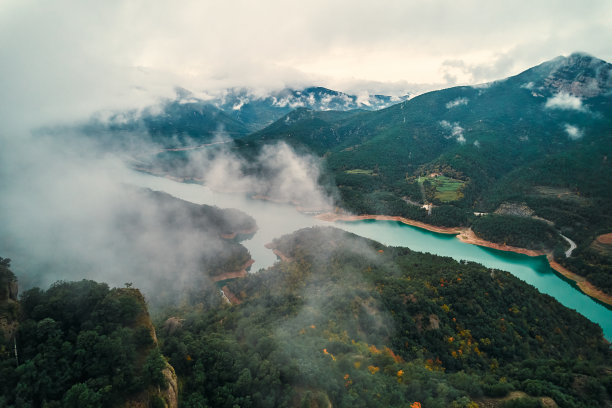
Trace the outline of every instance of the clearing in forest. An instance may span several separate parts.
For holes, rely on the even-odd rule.
[[[429,185],[426,189],[427,193],[433,190],[433,198],[434,198],[442,202],[451,202],[463,198],[462,188],[465,186],[465,182],[460,180],[451,178],[443,175],[437,175],[433,176],[418,177],[417,181],[422,184],[427,180]]]

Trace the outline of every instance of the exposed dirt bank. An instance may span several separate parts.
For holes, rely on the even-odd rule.
[[[230,279],[242,278],[248,275],[247,269],[252,266],[255,261],[251,259],[242,266],[240,270],[231,272],[227,272],[219,275],[211,276],[211,280],[214,282]]]
[[[231,233],[226,234],[222,234],[219,236],[223,239],[230,240],[234,239],[239,235],[251,235],[256,233],[258,229],[259,228],[255,227],[254,228],[236,231]]]
[[[597,237],[597,242],[607,245],[612,245],[612,233],[606,233],[608,234],[604,234]]]
[[[464,229],[459,227],[443,227],[431,225],[419,221],[397,216],[375,215],[349,215],[330,213],[325,213],[316,216],[317,219],[330,222],[341,221],[377,220],[384,221],[398,221],[402,223],[435,232],[449,234],[460,234]]]
[[[523,254],[530,256],[541,256],[547,254],[541,251],[522,248],[491,242],[478,237],[470,228],[464,228],[457,236],[458,239],[465,243],[482,246],[504,251],[508,251]]]
[[[612,305],[612,296],[604,292],[586,280],[583,276],[576,274],[554,261],[552,255],[548,254],[547,258],[550,265],[553,269],[567,278],[575,282],[582,292],[600,301],[609,305]]]
[[[289,262],[293,261],[293,259],[282,252],[273,246],[275,245],[271,242],[264,245],[264,247],[265,247],[272,250],[272,251],[277,257],[283,261]]]

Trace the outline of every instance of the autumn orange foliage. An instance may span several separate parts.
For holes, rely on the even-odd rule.
[[[368,370],[369,370],[371,374],[373,374],[377,373],[380,369],[379,367],[370,365],[369,367],[368,365]]]
[[[401,357],[401,356],[396,355],[390,348],[386,347],[384,347],[384,352],[389,356],[393,358],[393,359],[396,363],[400,363],[404,361],[403,360]]]
[[[326,348],[324,348],[323,351],[324,354],[328,355],[333,359],[331,360],[336,361],[336,359],[334,355],[328,352]]]

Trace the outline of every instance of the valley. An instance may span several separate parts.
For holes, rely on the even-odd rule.
[[[259,95],[246,89],[229,89],[221,98],[201,98],[183,88],[157,105],[95,117],[76,125],[38,129],[33,135],[47,141],[54,155],[38,164],[41,153],[8,164],[28,170],[19,180],[44,173],[31,190],[42,195],[29,202],[20,201],[23,188],[3,204],[2,232],[0,267],[0,371],[2,375],[0,406],[144,406],[167,407],[236,406],[493,407],[530,406],[592,407],[610,405],[612,316],[611,197],[612,171],[607,157],[612,153],[612,65],[589,55],[577,53],[548,61],[511,77],[478,86],[459,86],[408,97],[358,96],[316,87]],[[53,138],[73,140],[70,151],[59,149]],[[27,212],[44,202],[46,211]],[[27,227],[31,219],[38,224],[33,234]]]

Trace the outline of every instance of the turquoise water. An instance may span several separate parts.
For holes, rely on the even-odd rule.
[[[474,261],[489,267],[508,271],[517,277],[534,286],[541,292],[552,296],[566,306],[579,312],[592,321],[597,323],[602,327],[605,336],[608,340],[612,339],[612,310],[601,304],[584,294],[573,284],[567,281],[552,269],[544,256],[535,257],[509,252],[463,243],[453,235],[432,232],[393,221],[380,221],[367,220],[363,221],[341,222],[333,223],[338,227],[361,236],[375,240],[386,245],[408,247],[416,251],[427,252],[460,260]]]
[[[612,340],[612,310],[585,295],[550,268],[544,256],[535,257],[492,249],[464,243],[452,235],[432,232],[393,221],[364,220],[347,222],[337,221],[332,225],[361,236],[375,240],[386,245],[408,247],[416,251],[427,252],[460,260],[474,261],[489,267],[509,271],[514,275],[556,299],[567,307],[574,309],[602,327],[605,338]],[[329,225],[333,223],[321,221],[298,212],[292,206],[251,199],[239,193],[218,193],[200,185],[183,183],[141,173],[134,173],[128,182],[140,186],[162,191],[184,200],[200,204],[205,204],[228,208],[237,208],[254,217],[259,228],[252,238],[242,243],[249,250],[255,262],[250,271],[254,272],[272,265],[276,260],[276,256],[263,246],[275,238],[302,228],[318,225]]]

